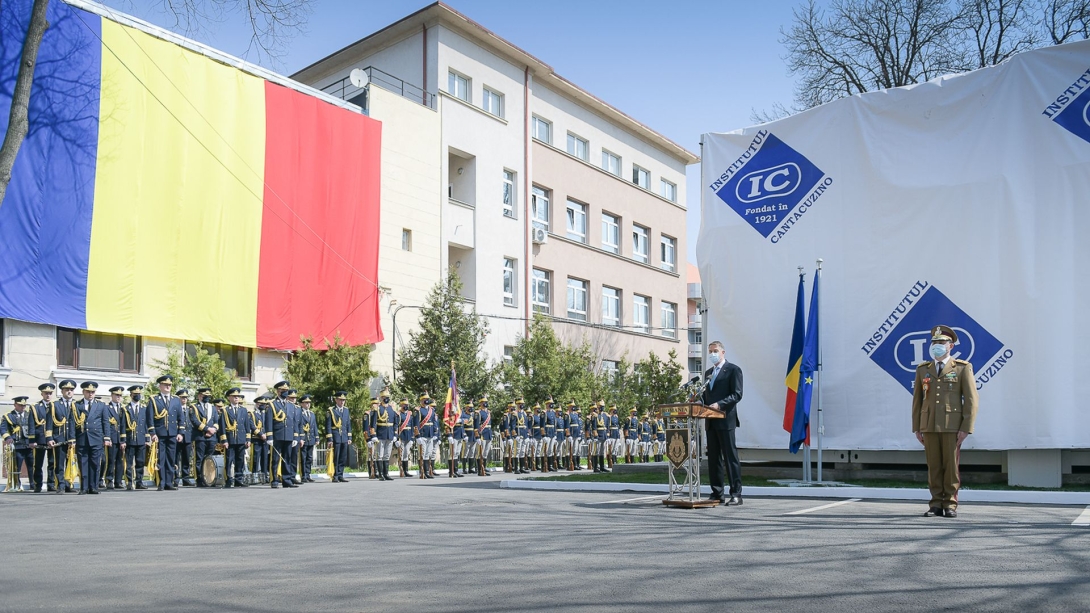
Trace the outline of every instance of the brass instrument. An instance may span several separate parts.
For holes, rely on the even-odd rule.
[[[16,466],[14,444],[4,447],[3,456],[3,464],[7,477],[5,493],[13,493],[19,491],[19,477],[16,473]]]

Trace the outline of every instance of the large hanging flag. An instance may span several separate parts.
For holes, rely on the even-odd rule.
[[[299,348],[301,336],[311,336],[319,343],[336,335],[353,345],[380,341],[377,271],[379,218],[380,124],[365,116],[254,75],[147,32],[61,2],[51,2],[29,103],[30,131],[17,158],[6,196],[0,207],[0,316],[78,329],[281,349]],[[30,2],[0,3],[0,132],[7,130],[12,89],[29,18]]]
[[[453,363],[452,363],[450,376],[447,393],[444,406],[444,412],[443,421],[447,426],[452,428],[458,419],[460,414],[459,399],[456,377],[456,371]]]
[[[799,375],[798,392],[791,432],[790,450],[793,454],[804,444],[809,445],[810,441],[809,423],[814,379],[814,373],[819,369],[819,306],[818,302],[820,278],[820,274],[816,271],[813,285]]]
[[[804,279],[803,275],[800,271],[792,336],[785,384],[787,388],[783,419],[783,429],[788,432],[792,432],[792,427],[795,411],[805,330]]]

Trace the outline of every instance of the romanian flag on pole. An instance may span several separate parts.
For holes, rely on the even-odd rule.
[[[452,427],[459,417],[461,412],[459,405],[459,400],[456,377],[456,371],[452,362],[451,372],[444,408],[444,415],[443,419],[445,424]]]
[[[794,454],[803,444],[810,445],[809,421],[815,373],[819,368],[819,306],[818,302],[820,274],[815,273],[801,361],[799,370],[798,391],[792,425],[789,450]]]
[[[29,108],[30,129],[17,158],[0,213],[0,317],[96,331],[289,350],[299,348],[301,336],[313,337],[318,345],[337,334],[351,345],[381,341],[377,279],[381,124],[365,115],[280,84],[284,79],[89,3],[86,10],[55,0],[48,5],[48,23],[37,61]],[[0,2],[0,133],[8,128],[11,98],[32,2]]]
[[[791,433],[795,412],[800,370],[802,358],[805,329],[804,281],[800,272],[793,328],[787,372],[785,380],[787,391],[783,420],[783,429]]]

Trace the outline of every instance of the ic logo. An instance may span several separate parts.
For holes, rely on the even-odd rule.
[[[825,177],[824,173],[805,157],[772,134],[768,134],[755,154],[728,180],[716,189],[716,195],[766,238],[791,215],[793,211],[815,186]]]
[[[1090,99],[1084,107],[1083,112],[1083,119],[1087,126],[1090,126]]]
[[[801,178],[801,171],[797,164],[788,162],[771,168],[751,172],[744,175],[739,181],[736,187],[735,194],[739,202],[750,203],[778,196],[782,197],[792,194],[797,188]]]
[[[879,328],[861,348],[872,360],[911,393],[916,369],[922,363],[929,360],[930,330],[937,324],[947,324],[957,333],[959,340],[952,352],[952,357],[970,362],[978,377],[992,359],[1004,349],[1004,345],[935,287],[925,282],[917,282],[893,310]]]
[[[1090,87],[1088,87],[1073,100],[1061,111],[1052,117],[1053,121],[1078,137],[1090,142]]]

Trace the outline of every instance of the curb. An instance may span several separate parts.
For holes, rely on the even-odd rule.
[[[892,488],[843,487],[748,487],[743,489],[746,497],[777,497],[831,499],[856,498],[882,500],[902,500],[926,503],[931,496],[927,489]],[[959,503],[974,502],[1063,505],[1090,505],[1090,492],[1021,491],[1013,490],[975,490],[964,488],[959,491]],[[500,481],[500,488],[505,489],[552,491],[605,492],[625,492],[667,494],[670,487],[665,484],[535,481],[522,479]],[[701,486],[701,494],[710,494],[710,486]]]

